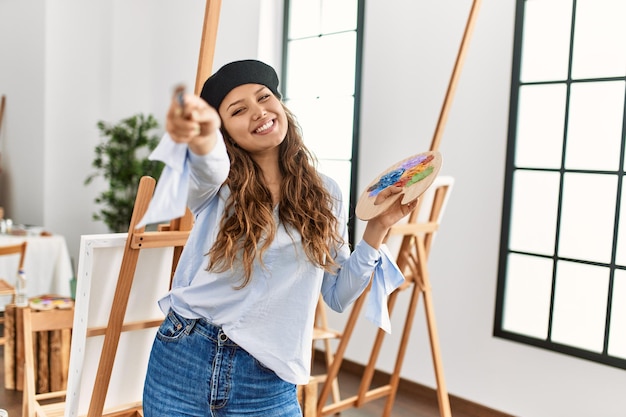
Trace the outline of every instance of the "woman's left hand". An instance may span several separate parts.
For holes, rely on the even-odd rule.
[[[389,208],[382,213],[368,221],[363,238],[369,245],[375,248],[379,248],[383,241],[390,227],[397,223],[401,219],[413,211],[417,205],[418,198],[406,204],[402,204],[402,187],[390,186],[380,192],[377,197],[375,204],[380,204],[391,197],[397,199]]]
[[[416,207],[418,198],[406,204],[401,204],[402,196],[402,187],[396,186],[390,186],[381,191],[377,196],[375,200],[376,205],[382,204],[386,200],[390,198],[396,198],[395,203],[390,206],[386,211],[375,217],[377,219],[382,222],[385,226],[390,227],[394,225],[395,223],[408,214]]]

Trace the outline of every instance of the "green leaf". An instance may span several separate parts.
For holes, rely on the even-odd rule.
[[[158,120],[151,115],[137,114],[113,124],[103,121],[96,122],[102,141],[94,149],[95,156],[91,166],[96,170],[85,179],[84,184],[89,185],[96,177],[101,177],[108,181],[109,188],[97,196],[94,201],[102,207],[98,213],[93,213],[93,219],[104,222],[112,232],[124,232],[128,230],[140,177],[147,175],[158,180],[164,165],[157,161],[150,161],[147,156],[158,145],[162,132],[155,132],[159,127]]]

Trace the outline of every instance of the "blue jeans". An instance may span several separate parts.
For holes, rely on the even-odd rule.
[[[302,413],[297,399],[296,386],[281,379],[226,336],[219,327],[213,325],[203,319],[185,319],[171,310],[158,330],[151,352],[143,394],[143,409],[145,417],[173,417],[186,416],[209,417],[260,416],[277,417],[301,417]]]

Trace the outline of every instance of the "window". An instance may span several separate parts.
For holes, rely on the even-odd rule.
[[[509,130],[498,285],[494,335],[626,369],[626,192],[624,188],[626,52],[626,4],[623,0],[518,0],[517,6]]]
[[[350,207],[354,207],[358,196],[352,181],[356,173],[359,115],[360,67],[362,44],[363,0],[285,0],[285,9],[283,67],[284,101],[297,117],[303,131],[305,144],[319,159],[319,170],[336,180],[341,187],[345,198],[350,198]],[[351,212],[350,235],[354,235],[354,216]]]

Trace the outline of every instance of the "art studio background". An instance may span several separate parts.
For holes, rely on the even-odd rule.
[[[92,221],[95,197],[106,184],[84,187],[83,180],[90,174],[94,148],[98,142],[97,120],[115,121],[137,112],[153,113],[163,120],[173,86],[180,82],[194,86],[205,1],[113,0],[102,2],[23,0],[3,0],[0,6],[0,92],[8,97],[1,143],[1,204],[16,223],[36,224],[65,237],[72,257],[77,260],[81,235],[107,232],[105,225]],[[624,370],[493,337],[493,330],[508,127],[515,12],[514,0],[483,0],[441,146],[444,162],[441,174],[454,176],[455,186],[429,261],[445,377],[449,393],[510,414],[521,416],[618,416],[626,409]],[[467,0],[415,1],[414,0],[367,1],[365,18],[358,183],[360,188],[391,164],[411,154],[428,150],[471,3]],[[280,68],[282,41],[282,1],[225,0],[222,5],[214,68],[235,59],[258,58]],[[434,388],[435,383],[423,314],[420,308],[402,377]],[[368,352],[359,349],[359,328],[345,357],[356,362],[364,362]],[[385,347],[381,368],[389,373],[395,350]],[[340,327],[345,316],[332,315],[332,324]]]

